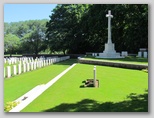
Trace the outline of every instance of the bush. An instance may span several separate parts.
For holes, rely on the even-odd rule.
[[[141,70],[148,73],[148,69],[146,68],[147,69],[143,69]]]
[[[5,112],[9,112],[9,111],[20,103],[20,102],[13,101],[11,102],[7,102],[5,107],[4,110]]]

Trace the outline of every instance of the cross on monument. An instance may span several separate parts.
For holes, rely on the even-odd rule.
[[[114,43],[112,43],[111,36],[111,18],[113,18],[113,15],[111,15],[111,10],[108,10],[108,14],[106,14],[106,17],[108,17],[108,40],[106,44],[105,42],[105,48],[103,52],[104,53],[100,53],[98,54],[100,55],[95,57],[102,58],[123,58],[123,57],[119,55],[121,54],[116,52]]]
[[[111,38],[111,18],[113,18],[113,15],[111,15],[111,10],[108,10],[108,14],[106,14],[106,17],[108,17],[108,43],[112,43]]]

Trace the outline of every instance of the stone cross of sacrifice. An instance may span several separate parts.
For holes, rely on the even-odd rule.
[[[111,18],[113,18],[113,15],[111,15],[111,10],[108,10],[108,14],[106,14],[106,17],[108,17],[108,43],[112,43],[111,38]]]

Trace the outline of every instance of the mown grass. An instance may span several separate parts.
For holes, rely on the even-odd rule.
[[[34,70],[30,72],[23,73],[20,75],[15,76],[7,79],[4,79],[4,105],[6,105],[6,102],[9,102],[14,100],[21,96],[36,86],[40,84],[46,84],[48,82],[67,68],[77,60],[69,60],[58,63],[56,63],[52,65],[48,66],[35,70]]]
[[[83,111],[90,112],[107,112],[111,111],[115,112],[119,111],[123,111],[127,112],[132,111],[148,111],[148,73],[143,72],[143,71],[127,69],[117,68],[102,66],[96,66],[97,70],[97,78],[99,81],[99,88],[86,88],[80,87],[85,83],[81,83],[87,79],[93,78],[93,65],[79,64],[76,65],[76,66],[67,73],[48,89],[24,109],[20,112],[85,112]]]
[[[146,58],[142,58],[129,56],[128,57],[115,59],[114,57],[114,59],[110,58],[106,59],[108,58],[102,58],[88,57],[84,57],[85,59],[90,60],[100,60],[105,61],[118,62],[128,63],[141,64],[148,64],[148,59]]]
[[[12,56],[22,56],[22,54],[12,54]],[[10,54],[6,54],[3,56],[10,56]]]

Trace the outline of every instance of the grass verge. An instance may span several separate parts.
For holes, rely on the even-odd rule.
[[[83,64],[77,64],[76,66],[67,73],[48,89],[41,95],[37,98],[30,104],[24,109],[20,112],[112,112],[135,112],[144,111],[144,112],[148,111],[148,73],[143,72],[143,71],[127,69],[117,68],[102,66],[96,66],[97,70],[97,78],[99,81],[99,87],[97,88],[85,88],[79,87],[84,84],[82,82],[86,80],[87,79],[93,78],[93,67],[95,66]]]
[[[118,62],[126,63],[130,63],[134,64],[132,63],[137,64],[148,64],[148,59],[146,58],[133,57],[129,56],[131,57],[127,56],[129,57],[115,59],[111,59],[99,58],[89,57],[85,57],[85,59],[90,60],[100,60],[105,61]]]
[[[20,75],[15,76],[4,80],[4,105],[6,105],[6,102],[9,102],[14,100],[21,96],[36,86],[42,84],[46,84],[48,82],[67,68],[75,62],[77,61],[75,60],[72,59],[58,63],[52,64],[54,65],[46,66],[46,67],[31,71],[32,72],[27,72]]]

